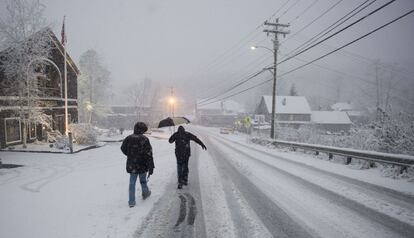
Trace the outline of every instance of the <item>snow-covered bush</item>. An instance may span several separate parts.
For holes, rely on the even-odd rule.
[[[393,115],[378,108],[378,112],[379,118],[375,123],[371,124],[375,131],[375,136],[379,142],[379,151],[384,152],[390,153],[394,153],[409,154],[414,155],[414,116],[410,114],[404,113],[400,113]]]
[[[321,131],[311,126],[303,126],[297,129],[288,127],[277,127],[276,130],[277,139],[282,140],[291,141],[303,143],[316,144],[329,146],[367,150],[378,151],[379,145],[378,139],[374,135],[374,131],[369,128],[355,128],[350,131],[349,135],[345,135],[327,134],[323,131]]]
[[[117,129],[112,127],[113,128],[111,128],[105,133],[107,137],[112,137],[120,134]]]
[[[54,143],[54,147],[58,149],[66,149],[70,147],[69,142],[69,141],[68,137],[64,136],[60,136],[62,137],[58,137]]]
[[[69,129],[72,133],[73,134],[73,138],[77,144],[88,145],[92,144],[96,144],[98,132],[97,129],[90,124],[86,123],[81,123],[77,124],[70,124]]]

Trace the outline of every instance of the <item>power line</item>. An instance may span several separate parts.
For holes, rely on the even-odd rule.
[[[344,0],[340,0],[338,1],[330,7],[317,17],[313,20],[303,27],[290,37],[289,38],[284,41],[286,41],[290,39],[291,39],[304,30],[315,22],[321,18],[333,9],[343,1]]]
[[[350,24],[343,28],[328,36],[314,44],[304,49],[293,55],[288,57],[280,62],[279,64],[281,64],[303,53],[311,49],[329,39],[351,27],[367,18],[368,17],[372,15],[386,7],[392,3],[396,1],[397,0],[391,0],[373,11],[362,17]]]
[[[289,7],[288,7],[286,11],[284,12],[279,16],[278,17],[278,18],[282,18],[287,12],[289,12],[290,9],[297,5],[300,1],[301,0],[296,0],[296,2]]]
[[[251,62],[247,65],[243,67],[243,69],[248,70],[255,68],[260,65],[264,62],[268,60],[270,58],[268,54],[266,54],[261,57]],[[223,80],[216,84],[211,88],[207,89],[206,95],[211,94],[209,93],[215,91],[219,88],[226,83],[228,82]],[[244,78],[251,74],[249,73],[251,72],[246,72],[235,78]],[[206,96],[201,96],[204,97]],[[210,97],[212,96],[207,96]]]
[[[380,26],[369,32],[342,46],[337,48],[334,50],[315,59],[307,63],[297,67],[280,75],[279,78],[305,67],[323,58],[327,57],[327,56],[336,52],[360,40],[384,28],[409,15],[413,13],[414,9],[392,20],[385,24]],[[258,84],[254,85],[248,88],[225,97],[212,102],[206,103],[201,106],[206,105],[219,101],[221,101],[228,98],[242,93],[262,85],[273,80],[273,78],[272,78]]]
[[[244,79],[231,87],[213,96],[206,99],[204,99],[199,103],[205,103],[203,102],[209,101],[215,98],[232,90],[242,85],[252,79],[256,77],[265,71],[267,69],[263,69],[261,70],[256,72],[250,76],[248,78]]]
[[[305,64],[295,68],[287,72],[280,76],[284,76],[285,75],[293,72],[317,61],[330,55],[362,39],[374,33],[379,30],[384,28],[389,25],[397,21],[410,14],[414,12],[414,10],[412,10],[391,21],[359,37],[354,40],[323,55]]]
[[[227,57],[227,55],[231,55],[233,53],[232,52],[241,47],[246,40],[250,41],[253,37],[254,38],[261,33],[259,32],[258,32],[255,34],[254,34],[259,28],[263,26],[263,23],[261,23],[251,31],[244,37],[234,45],[227,50],[223,53],[221,54],[208,64],[203,71],[209,71],[207,70],[217,64],[220,60]],[[289,0],[286,1],[268,18],[265,19],[270,19],[276,15],[279,11],[283,9],[283,7],[289,3],[291,1]]]
[[[321,38],[332,31],[357,14],[375,2],[377,0],[374,0],[363,7],[366,3],[370,1],[371,0],[366,0],[366,1],[359,5],[355,8],[342,17],[332,24],[324,29],[314,36],[294,49],[289,52],[288,55],[300,49],[304,46],[306,47],[308,46],[317,40]],[[340,22],[339,24],[337,23]]]
[[[289,24],[293,23],[295,21],[305,14],[308,10],[314,6],[319,0],[314,0],[310,5],[301,12],[294,18],[292,20],[288,21]]]
[[[222,101],[226,99],[240,94],[255,88],[265,84],[265,83],[269,82],[273,80],[273,78],[271,78],[265,81],[255,85],[243,90],[232,94],[220,99],[210,102],[198,105],[199,106],[203,106],[218,102]]]

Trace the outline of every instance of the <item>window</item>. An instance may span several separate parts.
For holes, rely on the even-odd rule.
[[[31,139],[35,139],[36,137],[36,124],[33,122],[30,123],[29,132],[29,138]]]
[[[17,142],[20,142],[21,140],[21,123],[19,118],[5,118],[5,130],[6,144]]]
[[[62,133],[64,133],[65,125],[65,119],[64,115],[57,115],[55,116],[54,125],[54,129],[56,130],[58,130]]]

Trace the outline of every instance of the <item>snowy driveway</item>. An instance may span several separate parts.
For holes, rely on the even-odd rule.
[[[190,160],[190,184],[182,190],[176,190],[176,179],[174,149],[163,137],[152,138],[156,170],[149,183],[153,193],[149,200],[138,201],[136,208],[127,208],[127,194],[128,176],[124,171],[125,161],[119,150],[120,143],[109,144],[101,148],[70,155],[15,153],[1,152],[0,156],[4,163],[22,164],[26,167],[0,170],[0,237],[336,237],[411,237],[414,232],[414,197],[405,193],[414,193],[413,183],[382,178],[368,171],[352,171],[344,166],[333,169],[335,165],[325,167],[326,161],[309,162],[309,158],[273,151],[249,144],[245,140],[217,133],[208,129],[195,127],[190,129],[203,139],[208,148],[207,152],[193,145],[193,154]],[[356,177],[360,176],[357,180],[349,177]]]

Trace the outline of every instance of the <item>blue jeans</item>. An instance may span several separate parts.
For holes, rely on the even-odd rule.
[[[129,192],[129,205],[134,205],[136,204],[135,199],[135,191],[137,178],[139,177],[140,182],[142,191],[142,194],[147,194],[149,191],[149,189],[147,185],[147,172],[139,174],[130,173]]]

